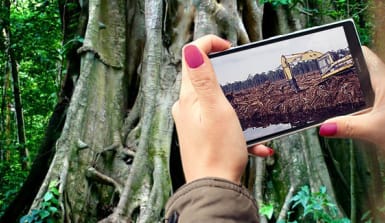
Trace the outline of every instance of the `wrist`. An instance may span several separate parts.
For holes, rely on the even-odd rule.
[[[188,173],[186,170],[185,174],[186,182],[189,183],[197,180],[206,179],[204,178],[222,179],[231,182],[235,184],[241,184],[241,174],[233,173],[229,173],[232,171],[225,172],[221,170],[226,168],[223,168],[219,170],[217,169],[211,170],[208,168],[203,168],[201,172],[195,168],[194,172],[189,171]],[[243,172],[243,168],[240,172],[241,173]]]

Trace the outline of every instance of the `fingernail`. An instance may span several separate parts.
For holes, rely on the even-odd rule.
[[[320,128],[319,133],[322,136],[334,136],[337,132],[337,124],[335,123],[324,123],[326,124],[322,124]]]
[[[204,62],[203,58],[200,51],[199,50],[195,45],[189,45],[184,48],[184,53],[185,59],[187,63],[190,68],[196,68],[202,65]]]
[[[275,155],[274,154],[274,150],[271,148],[269,148],[269,156]]]

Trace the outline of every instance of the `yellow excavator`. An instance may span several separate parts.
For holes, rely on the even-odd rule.
[[[353,63],[352,56],[349,54],[346,56],[335,61],[330,53],[331,52],[323,53],[325,54],[312,50],[310,50],[305,52],[287,55],[281,55],[281,63],[285,76],[289,83],[292,89],[297,93],[301,90],[300,89],[292,73],[291,64],[306,61],[312,60],[316,60],[320,71],[321,78],[325,79],[331,76],[346,70],[352,67]]]

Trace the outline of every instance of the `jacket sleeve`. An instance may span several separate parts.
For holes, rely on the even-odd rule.
[[[189,183],[181,187],[168,201],[166,205],[166,222],[174,223],[175,222],[183,223],[198,222],[220,222],[225,223],[236,222],[240,223],[245,222],[259,222],[257,205],[251,194],[242,186],[223,179],[213,178],[204,178]]]

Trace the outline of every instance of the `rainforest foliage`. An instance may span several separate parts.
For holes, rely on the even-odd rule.
[[[0,21],[0,28],[1,32],[0,39],[0,103],[1,107],[0,130],[0,215],[18,191],[29,170],[28,166],[23,168],[22,162],[31,163],[37,152],[42,140],[48,120],[56,103],[61,80],[59,75],[62,63],[61,56],[62,48],[61,25],[57,4],[53,1],[38,1],[11,1],[10,8],[4,7],[6,1],[2,2]],[[19,144],[13,86],[14,81],[11,74],[11,61],[7,54],[9,46],[14,53],[12,60],[16,61],[19,80],[26,141],[24,145]],[[20,157],[19,148],[26,148],[28,156]],[[7,39],[9,33],[11,38]]]

